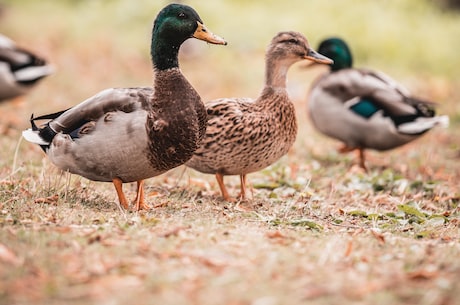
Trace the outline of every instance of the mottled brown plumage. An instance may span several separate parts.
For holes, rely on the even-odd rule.
[[[306,38],[302,34],[295,32],[280,32],[272,40],[266,52],[266,64],[265,85],[259,97],[255,100],[247,98],[224,98],[212,101],[206,104],[208,119],[206,135],[201,145],[192,158],[186,165],[204,173],[215,174],[225,200],[231,200],[223,183],[223,175],[240,175],[241,181],[241,197],[245,199],[245,180],[248,173],[258,171],[270,165],[286,154],[294,142],[297,134],[297,126],[294,106],[290,100],[286,88],[286,75],[290,66],[296,62],[307,59],[322,63],[331,63],[329,59],[317,53],[311,49]]]

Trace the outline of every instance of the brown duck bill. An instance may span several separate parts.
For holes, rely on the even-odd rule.
[[[198,26],[196,30],[193,35],[194,38],[208,42],[214,44],[223,45],[227,45],[227,42],[222,38],[214,34],[207,29],[202,23],[198,22]]]
[[[312,61],[315,63],[324,64],[333,64],[333,60],[317,52],[312,49],[308,49],[308,53],[307,54],[304,58]]]

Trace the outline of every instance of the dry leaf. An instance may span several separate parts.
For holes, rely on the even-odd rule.
[[[347,245],[347,247],[345,253],[345,257],[351,256],[350,255],[352,251],[353,247],[353,245],[352,240],[350,240]]]
[[[57,226],[59,227],[55,227],[54,230],[55,231],[59,233],[68,233],[72,231],[72,229],[70,227],[66,226]]]
[[[177,236],[181,230],[187,229],[190,227],[178,226],[180,227],[176,227],[170,230],[160,234],[158,235],[161,237],[167,238],[171,236]]]
[[[415,271],[414,271],[407,274],[407,277],[412,280],[429,280],[435,278],[439,276],[439,272],[437,271],[431,271],[423,269]]]
[[[380,242],[378,243],[385,244],[385,239],[382,233],[379,232],[373,229],[370,230],[370,231],[375,238]]]
[[[268,238],[283,238],[287,237],[278,230],[277,231],[267,232],[266,235]]]
[[[254,211],[253,207],[249,207],[244,205],[238,204],[234,207],[235,212],[236,211],[241,212],[249,212]]]
[[[8,264],[13,264],[11,265],[17,266],[21,264],[21,262],[20,260],[13,251],[6,247],[5,245],[1,244],[0,245],[0,260]]]
[[[59,195],[56,194],[48,197],[44,197],[36,198],[34,201],[34,203],[43,203],[56,205],[59,198]]]
[[[167,201],[163,201],[165,202],[161,202],[154,205],[153,208],[158,208],[167,206],[169,202]]]
[[[223,261],[207,257],[200,257],[199,259],[202,264],[211,269],[212,269],[217,272],[221,272],[227,264],[224,262]]]

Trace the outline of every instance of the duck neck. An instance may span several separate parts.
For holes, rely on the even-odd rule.
[[[275,90],[285,90],[286,88],[287,73],[289,68],[292,64],[281,60],[276,60],[271,58],[267,58],[266,62],[265,77],[265,87],[269,87]]]
[[[179,67],[178,56],[180,45],[184,42],[179,40],[174,41],[174,39],[168,38],[162,36],[158,33],[153,33],[152,37],[151,46],[151,57],[154,69],[157,70],[165,70]]]

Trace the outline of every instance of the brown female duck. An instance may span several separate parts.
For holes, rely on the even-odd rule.
[[[266,62],[265,85],[259,97],[255,100],[248,98],[224,98],[212,101],[206,104],[208,119],[206,135],[199,148],[190,161],[185,164],[201,172],[215,175],[224,199],[231,200],[223,181],[223,175],[239,175],[241,183],[241,198],[245,199],[246,189],[246,174],[258,171],[272,164],[287,152],[294,142],[297,134],[297,125],[294,106],[290,100],[286,88],[286,77],[289,67],[295,63],[305,59],[320,63],[332,63],[332,61],[311,49],[306,38],[298,32],[280,32],[272,40],[266,52]]]

